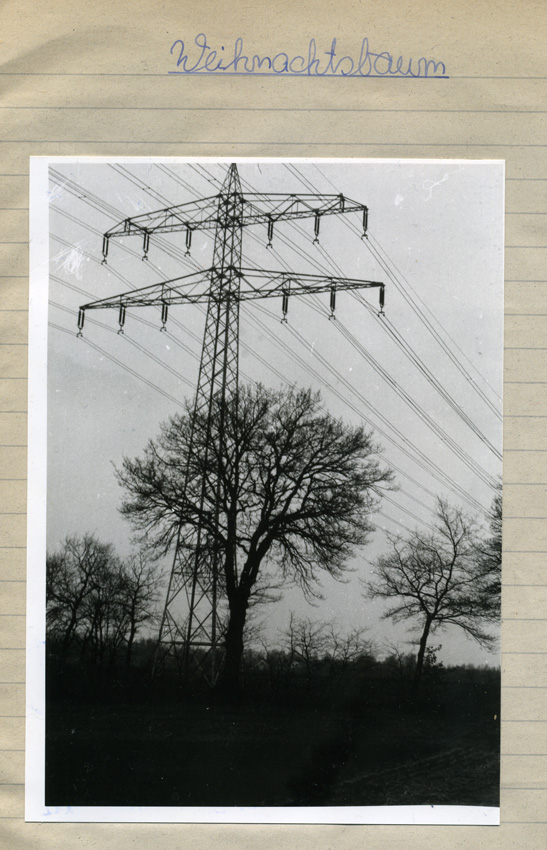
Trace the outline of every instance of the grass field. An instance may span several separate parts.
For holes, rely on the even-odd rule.
[[[94,703],[66,699],[50,701],[47,714],[46,770],[46,804],[51,805],[213,806],[370,805],[439,804],[498,805],[499,717],[495,712],[496,694],[480,692],[471,700],[445,698],[442,704],[407,707],[363,700],[335,708],[311,704],[247,702],[235,707],[172,698],[159,702],[98,701]]]

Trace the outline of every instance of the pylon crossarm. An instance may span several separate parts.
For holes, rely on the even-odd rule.
[[[347,198],[342,195],[264,193],[245,193],[241,196],[243,203],[242,225],[247,225],[275,220],[352,212],[366,210],[366,205]],[[104,233],[106,239],[137,234],[150,233],[175,232],[186,229],[214,229],[218,222],[218,200],[222,198],[222,194],[126,218]]]
[[[163,304],[202,303],[208,301],[210,278],[210,269],[195,272],[170,280],[151,285],[89,303],[81,306],[80,311],[107,308],[112,308],[139,306],[159,306]],[[199,285],[203,287],[198,293],[190,292]],[[204,285],[207,289],[204,293],[203,289]]]
[[[326,215],[361,212],[363,219],[363,236],[367,231],[368,208],[363,204],[347,198],[343,195],[260,193],[236,193],[242,205],[238,217],[238,225],[242,227],[265,223],[269,226],[268,236],[271,240],[271,229],[275,222],[315,217],[315,238],[319,237],[319,220]],[[125,219],[103,234],[103,257],[106,262],[110,239],[138,234],[144,239],[144,254],[148,253],[150,234],[187,231],[187,248],[191,247],[191,234],[197,230],[215,230],[219,224],[219,203],[231,196],[222,194],[142,214]]]
[[[296,295],[317,294],[339,290],[352,290],[368,288],[379,288],[383,292],[384,286],[383,282],[326,275],[250,269],[242,269],[242,286],[239,297],[241,301],[286,295]],[[248,288],[243,288],[246,283]]]
[[[187,226],[194,227],[205,227],[214,228],[217,220],[217,209],[218,195],[216,195],[178,205],[165,208],[127,218],[115,225],[104,234],[104,238],[118,237],[147,232],[170,232],[174,230],[184,230]]]
[[[243,223],[247,225],[327,215],[367,211],[367,207],[363,204],[347,198],[343,195],[293,194],[288,195],[275,193],[262,194],[258,193],[245,193],[243,197]]]
[[[238,300],[243,301],[286,295],[318,294],[333,291],[354,290],[368,288],[379,288],[383,291],[384,284],[376,281],[324,275],[268,270],[241,269],[240,274],[241,289],[237,296]],[[81,311],[109,308],[119,309],[135,307],[166,306],[186,304],[207,304],[212,296],[210,289],[210,270],[177,278],[86,304],[81,306]],[[197,292],[193,291],[200,283],[206,287]]]

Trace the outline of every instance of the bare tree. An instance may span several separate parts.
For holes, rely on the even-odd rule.
[[[391,472],[380,465],[371,434],[338,421],[321,408],[320,396],[307,390],[268,390],[260,386],[240,389],[238,398],[216,406],[215,415],[221,438],[205,451],[206,428],[199,411],[194,422],[190,410],[165,424],[158,439],[149,443],[143,458],[125,459],[118,477],[128,496],[121,509],[154,550],[166,552],[173,544],[180,526],[183,542],[191,556],[193,531],[200,522],[208,534],[209,551],[219,552],[223,581],[222,589],[229,611],[225,640],[224,684],[237,690],[247,609],[254,593],[268,591],[264,576],[276,575],[276,581],[296,583],[308,594],[316,593],[321,571],[340,579],[355,548],[365,544],[373,527],[370,519],[382,487],[391,484]],[[211,483],[201,508],[201,484],[204,479]],[[220,512],[218,524],[210,520]],[[220,487],[215,480],[220,473]]]
[[[134,642],[140,627],[154,620],[163,575],[158,569],[157,564],[152,561],[142,551],[130,556],[122,565],[121,580],[122,603],[125,623],[126,659],[126,666],[130,667]]]
[[[405,652],[398,644],[390,642],[386,642],[385,647],[388,652],[385,658],[384,663],[385,668],[401,683],[409,681],[414,672],[416,659],[414,653]]]
[[[372,657],[374,650],[373,642],[366,637],[367,628],[355,626],[345,633],[337,622],[331,620],[326,627],[326,652],[331,662],[331,667],[336,669],[340,678],[344,679],[350,666],[362,659]]]
[[[83,625],[89,616],[89,601],[96,588],[98,577],[110,568],[115,557],[113,547],[109,544],[102,544],[94,535],[86,534],[81,537],[71,535],[66,538],[60,551],[48,555],[46,559],[46,620],[48,637],[60,644],[60,652],[64,656],[72,642],[82,633]]]
[[[100,542],[94,535],[86,534],[81,537],[68,536],[59,550],[47,556],[46,587],[47,634],[52,646],[56,646],[61,657],[65,657],[70,647],[77,648],[81,659],[87,659],[98,665],[113,663],[117,653],[123,644],[127,644],[126,661],[130,665],[133,643],[139,628],[153,618],[161,577],[156,567],[140,553],[130,557],[125,563],[117,556],[112,545]]]
[[[312,684],[314,668],[325,653],[327,645],[327,623],[314,621],[308,617],[298,618],[291,612],[288,628],[284,634],[286,651],[290,662],[288,666],[289,673],[294,662],[300,663],[304,669],[306,677],[306,688],[310,692]]]
[[[438,500],[435,531],[431,533],[415,531],[405,539],[390,537],[391,551],[379,558],[375,566],[375,579],[366,585],[369,596],[388,600],[391,604],[383,616],[391,618],[395,621],[412,620],[418,624],[419,640],[414,679],[414,690],[417,690],[421,678],[429,636],[438,629],[451,625],[457,626],[482,645],[489,647],[494,643],[494,637],[484,626],[497,620],[500,608],[500,593],[493,584],[491,570],[484,567],[481,554],[481,539],[477,524],[460,510],[451,507],[444,501]]]
[[[80,655],[82,660],[86,659],[96,665],[101,666],[108,662],[109,668],[113,665],[117,651],[124,640],[127,623],[124,612],[123,595],[122,567],[119,559],[110,546],[111,551],[110,556],[104,563],[97,564],[91,576],[90,591],[83,602],[79,634],[81,645]]]

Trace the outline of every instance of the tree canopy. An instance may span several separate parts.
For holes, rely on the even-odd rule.
[[[220,552],[223,592],[228,602],[229,616],[226,634],[226,668],[235,678],[243,649],[242,636],[250,596],[281,580],[298,584],[308,594],[316,593],[321,572],[340,579],[355,548],[365,544],[373,527],[371,517],[383,487],[389,486],[393,475],[380,461],[372,435],[360,427],[351,427],[323,410],[319,393],[301,389],[271,390],[259,385],[240,389],[239,396],[224,403],[213,401],[213,438],[204,412],[187,410],[165,422],[157,439],[149,442],[142,458],[125,459],[117,475],[127,494],[122,509],[148,545],[165,554],[173,545],[180,527],[182,544],[191,557],[195,531],[200,523],[206,532],[208,550]]]

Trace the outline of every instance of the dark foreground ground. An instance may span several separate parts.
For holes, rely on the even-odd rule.
[[[499,802],[499,693],[490,680],[489,685],[456,682],[417,705],[395,699],[385,683],[369,682],[359,697],[333,707],[320,700],[245,700],[235,708],[216,704],[211,701],[170,694],[155,700],[123,696],[73,698],[54,696],[48,700],[46,754],[46,805],[186,806],[397,805],[439,804],[497,806]]]

